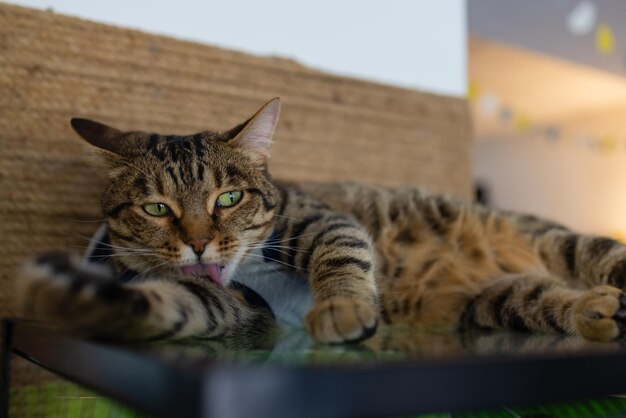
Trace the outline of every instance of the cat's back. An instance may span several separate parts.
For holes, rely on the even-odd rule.
[[[415,199],[425,196],[430,196],[433,194],[425,189],[414,186],[391,186],[361,183],[357,181],[323,182],[311,182],[313,181],[299,182],[279,180],[275,181],[288,195],[305,195],[321,201],[336,210],[343,212],[353,212],[355,207],[363,206],[364,205],[368,206],[374,203],[386,203],[395,200],[402,199],[403,196]]]
[[[469,204],[451,197],[433,193],[424,188],[409,185],[403,186],[391,186],[367,184],[351,181],[329,183],[309,182],[297,182],[278,181],[277,184],[283,189],[289,200],[307,199],[311,198],[319,201],[336,211],[353,216],[368,229],[374,238],[384,229],[400,227],[407,224],[415,225],[436,218],[445,221],[452,217]]]

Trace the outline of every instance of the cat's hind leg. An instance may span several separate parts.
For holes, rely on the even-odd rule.
[[[47,322],[65,330],[83,335],[138,340],[181,339],[191,337],[212,337],[233,334],[248,326],[267,327],[271,321],[265,312],[259,312],[251,308],[233,292],[219,288],[208,280],[193,278],[182,280],[148,280],[134,284],[123,284],[97,266],[82,264],[80,260],[63,253],[49,253],[29,260],[23,267],[16,281],[19,308],[26,316]]]
[[[552,333],[556,332],[582,336],[588,340],[601,341],[610,341],[623,338],[626,332],[626,297],[621,290],[611,286],[602,285],[586,290],[580,290],[567,287],[566,283],[556,278],[529,273],[519,273],[506,275],[494,281],[467,303],[460,322],[463,326],[472,325],[487,328],[501,328]]]
[[[553,275],[564,278],[574,286],[592,288],[599,285],[607,285],[616,287],[620,289],[626,289],[626,245],[607,237],[579,234],[558,225],[547,222],[531,216],[521,216],[516,219],[520,231],[530,236],[532,243],[545,266]]]

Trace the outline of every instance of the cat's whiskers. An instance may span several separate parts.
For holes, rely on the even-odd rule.
[[[271,258],[267,258],[261,255],[259,255],[251,253],[247,253],[243,256],[248,257],[253,257],[259,259],[263,261],[268,260],[284,265],[297,270],[304,270],[300,267],[296,266],[289,263],[283,262],[283,261]]]
[[[292,247],[273,244],[269,244],[266,242],[253,242],[241,241],[239,245],[245,245],[246,248],[255,250],[258,249],[270,249],[275,250],[289,257],[291,251],[292,252],[305,253],[309,253],[311,250],[305,250]]]
[[[152,273],[156,270],[161,270],[162,272],[162,267],[170,264],[170,261],[166,260],[159,263],[158,264],[151,266],[149,264],[147,269],[142,269],[142,271],[136,276],[140,278],[145,277],[148,273]]]
[[[289,253],[285,251],[280,249],[274,248],[267,246],[249,246],[248,248],[253,250],[260,249],[267,249],[269,248],[281,253],[287,256],[289,255]]]
[[[276,244],[275,243],[279,241],[244,241],[242,240],[224,249],[224,251],[228,250],[234,247],[242,246],[242,245],[249,249],[272,249],[277,251],[285,255],[289,256],[290,252],[305,253],[310,253],[310,250],[299,249],[294,247]]]
[[[108,249],[115,252],[111,254],[119,254],[123,252],[131,253],[136,254],[153,254],[155,253],[151,250],[147,249],[135,248],[113,247]],[[89,248],[88,246],[74,245],[70,245],[70,247],[85,250]]]
[[[93,237],[83,235],[74,231],[68,230],[64,230],[63,232],[74,237],[79,238],[86,241],[91,241]]]
[[[135,263],[139,263],[146,266],[146,271],[142,267],[140,275],[141,275],[154,270],[170,262],[167,260],[163,261],[163,254],[155,250],[147,248],[137,248],[127,247],[106,243],[100,242],[99,245],[106,248],[112,252],[101,256],[90,257],[106,264],[110,264],[113,260],[117,259],[132,258]],[[72,247],[84,249],[90,248],[88,246],[72,245]],[[87,241],[88,237],[78,234],[73,234],[76,236]],[[155,262],[159,264],[154,265]]]
[[[314,233],[303,234],[283,239],[276,239],[268,238],[264,240],[254,241],[249,242],[252,244],[258,244],[267,243],[269,242],[272,246],[276,243],[287,242],[299,239],[305,237],[315,236],[319,233],[316,232]]]
[[[250,248],[257,249],[262,249],[266,248],[273,249],[284,249],[284,250],[296,252],[301,253],[309,253],[310,251],[311,250],[307,250],[290,247],[285,246],[271,245],[258,245],[254,246],[250,246]],[[280,250],[279,251],[286,255],[290,253]]]
[[[90,242],[92,241],[93,237],[83,235],[78,233],[74,231],[66,231],[68,230],[64,231],[69,235],[73,236],[74,237],[85,241]],[[114,246],[110,243],[99,242],[100,245],[109,246]]]
[[[280,270],[276,267],[264,261],[253,259],[248,261],[255,263],[262,264],[272,269],[273,270],[282,277],[286,279],[288,279],[288,276],[286,276],[285,272],[284,272]]]
[[[128,252],[124,253],[120,252],[122,253],[116,253],[108,254],[100,256],[90,256],[90,258],[95,259],[119,258],[133,256],[141,256],[154,257],[155,259],[159,259],[156,255],[143,253],[134,253]]]
[[[99,245],[112,249],[117,250],[141,251],[143,251],[153,253],[154,251],[147,248],[139,248],[127,247],[116,245],[109,243],[100,242]],[[78,238],[90,241],[93,239],[79,234],[72,234],[74,235]],[[88,245],[83,248],[88,248]],[[75,246],[79,248],[81,247],[79,246]]]
[[[293,249],[288,248],[290,247],[274,246],[268,246],[258,245],[256,246],[248,246],[247,248],[254,250],[261,249],[261,250],[265,249],[269,249],[275,251],[276,251],[286,256],[290,256],[290,254],[287,250],[295,251],[296,252],[301,253],[305,253],[309,252],[305,250]]]
[[[275,246],[266,245],[262,244],[252,244],[248,242],[243,241],[239,244],[246,247],[246,249],[254,250],[261,249],[261,250],[271,248],[271,249],[275,249],[279,252],[285,255],[289,255],[289,253],[285,251],[279,249],[277,248],[282,248],[289,249],[289,247]]]

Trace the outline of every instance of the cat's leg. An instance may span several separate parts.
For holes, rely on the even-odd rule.
[[[501,328],[552,333],[556,332],[582,336],[587,339],[598,341],[609,341],[622,338],[626,330],[626,298],[620,289],[609,286],[597,286],[588,290],[571,289],[559,279],[528,273],[520,273],[507,275],[494,281],[468,302],[460,322],[464,325],[473,325],[486,328]]]
[[[374,274],[375,268],[374,263],[375,257],[372,243],[367,232],[361,227],[346,217],[334,214],[329,216],[323,221],[309,229],[315,236],[305,237],[300,248],[306,248],[308,253],[299,258],[302,263],[301,267],[306,269],[311,284],[314,301],[313,307],[306,317],[306,324],[311,334],[317,341],[334,343],[356,341],[367,338],[375,332],[378,321],[377,291]]]
[[[626,289],[626,245],[606,237],[578,234],[560,226],[531,216],[521,216],[516,218],[520,230],[530,235],[532,242],[545,266],[554,275],[565,278],[575,286],[583,286],[589,288],[600,285],[608,285],[622,289]]]
[[[188,278],[177,280],[148,280],[135,284],[122,284],[96,266],[86,265],[64,253],[49,253],[33,259],[26,263],[17,278],[18,299],[24,314],[53,324],[63,329],[85,335],[140,340],[179,339],[191,337],[214,337],[245,332],[247,328],[267,329],[272,324],[271,313],[250,308],[237,293],[214,285],[210,280]]]
[[[313,298],[313,306],[306,318],[306,325],[313,338],[320,342],[330,343],[353,342],[367,338],[374,333],[378,322],[378,311],[377,288],[375,280],[375,257],[372,241],[366,230],[351,218],[333,211],[316,201],[298,194],[288,197],[283,224],[279,226],[280,234],[276,241],[283,244],[285,251],[279,252],[280,261],[305,274],[311,286]]]

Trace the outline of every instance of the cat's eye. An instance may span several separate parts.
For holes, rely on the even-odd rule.
[[[216,203],[218,207],[231,207],[237,204],[241,199],[244,194],[240,191],[232,191],[223,193],[218,196]]]
[[[159,217],[167,216],[171,213],[171,209],[167,205],[163,203],[151,203],[143,206],[144,211],[148,214],[152,216]]]

